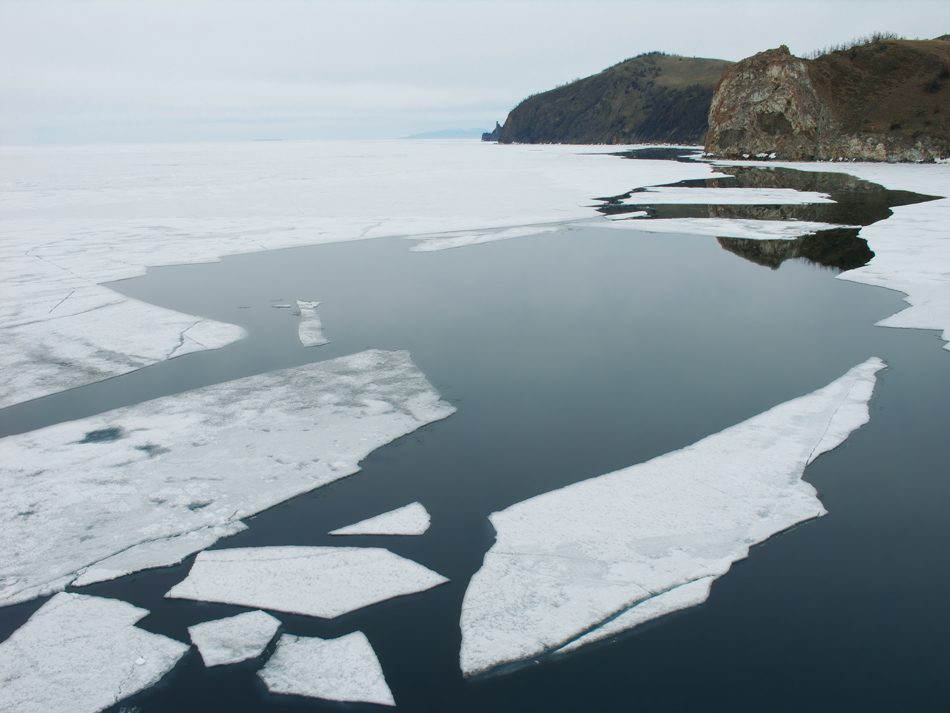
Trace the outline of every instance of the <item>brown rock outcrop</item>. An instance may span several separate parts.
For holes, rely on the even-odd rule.
[[[706,153],[732,158],[772,156],[789,160],[927,161],[950,157],[950,43],[939,40],[884,40],[830,53],[808,61],[794,56],[784,46],[755,55],[734,65],[722,76],[711,101]]]

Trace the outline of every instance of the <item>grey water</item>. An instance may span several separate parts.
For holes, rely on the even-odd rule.
[[[36,401],[9,417],[11,432],[225,380],[375,348],[409,350],[415,363],[458,413],[375,451],[363,462],[361,472],[250,518],[248,530],[218,543],[217,548],[285,544],[383,546],[451,578],[447,585],[328,620],[276,613],[287,633],[332,637],[361,629],[375,649],[400,711],[843,710],[936,710],[950,692],[947,678],[950,586],[946,423],[950,423],[950,356],[932,332],[876,328],[872,324],[904,306],[899,294],[835,279],[837,271],[799,258],[766,267],[727,251],[713,238],[585,228],[434,253],[411,253],[408,240],[375,240],[228,257],[219,263],[150,269],[147,276],[111,285],[124,294],[166,307],[244,326],[249,337],[225,349],[186,356],[96,385]],[[464,681],[458,668],[459,614],[466,585],[494,539],[486,515],[534,495],[672,451],[828,383],[871,355],[888,361],[871,402],[871,421],[837,450],[818,459],[805,473],[831,515],[771,538],[714,584],[708,603],[655,621],[615,640],[504,675]],[[193,649],[160,684],[115,706],[144,711],[371,711],[377,707],[270,695],[254,674],[263,661],[206,670]],[[186,626],[244,611],[239,607],[162,599],[164,593],[187,575],[192,558],[181,564],[75,590],[124,599],[153,612],[139,626],[188,642]],[[419,500],[432,514],[433,526],[423,537],[328,537],[328,530]],[[297,339],[298,316],[274,304],[315,299],[329,345],[304,349]],[[0,610],[4,637],[40,605],[40,601]]]

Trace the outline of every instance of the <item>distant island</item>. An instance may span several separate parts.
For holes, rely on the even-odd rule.
[[[883,33],[814,54],[810,59],[794,57],[784,45],[735,63],[724,60],[680,57],[653,51],[624,61],[597,74],[527,98],[511,111],[504,124],[482,135],[483,140],[512,143],[622,144],[653,143],[704,145],[707,154],[731,158],[769,158],[793,160],[928,161],[950,158],[950,34],[931,40],[907,40]]]

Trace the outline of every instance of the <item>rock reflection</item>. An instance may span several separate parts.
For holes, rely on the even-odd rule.
[[[829,194],[835,202],[798,205],[656,205],[646,202],[651,195],[642,189],[605,199],[597,211],[610,216],[644,211],[645,216],[631,219],[640,220],[680,218],[711,218],[784,221],[793,220],[860,226],[869,225],[892,215],[891,207],[928,201],[936,198],[907,191],[892,190],[847,174],[803,171],[797,169],[717,166],[717,170],[727,176],[678,182],[669,186],[699,188],[780,188]],[[791,240],[760,240],[729,238],[717,239],[723,248],[754,263],[776,269],[787,259],[801,259],[842,271],[866,265],[874,255],[863,238],[858,237],[859,228],[838,228]],[[638,203],[638,193],[642,194],[644,202]]]

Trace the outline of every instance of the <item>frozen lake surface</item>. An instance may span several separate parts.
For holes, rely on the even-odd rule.
[[[904,306],[900,294],[835,279],[836,270],[802,261],[790,250],[769,270],[776,251],[703,236],[570,226],[528,234],[442,233],[466,249],[413,252],[404,239],[379,239],[226,257],[219,263],[150,268],[147,276],[110,285],[121,293],[161,308],[241,327],[249,336],[222,349],[185,355],[124,375],[6,410],[6,432],[36,428],[214,384],[376,349],[407,349],[422,375],[458,412],[370,453],[357,473],[244,520],[249,529],[219,541],[212,550],[265,546],[382,547],[450,579],[440,586],[328,619],[278,613],[284,635],[335,640],[360,631],[370,643],[399,710],[519,711],[653,709],[755,710],[767,699],[774,710],[927,708],[945,695],[948,575],[939,565],[948,553],[945,423],[950,422],[948,356],[932,332],[872,327]],[[464,680],[458,665],[462,595],[495,539],[487,516],[543,493],[668,454],[824,386],[874,355],[890,367],[878,374],[868,424],[809,466],[804,476],[830,515],[770,539],[713,584],[706,602],[598,644],[504,675]],[[339,704],[270,693],[257,675],[262,659],[207,669],[193,648],[162,682],[113,708],[140,706],[142,710],[338,710]],[[190,626],[250,611],[247,607],[163,598],[188,576],[194,557],[181,564],[75,589],[80,593],[120,599],[152,612],[138,627],[187,643]],[[416,501],[429,513],[432,526],[421,536],[328,534]],[[0,609],[3,638],[22,624],[45,600]],[[696,580],[702,591],[683,598],[686,603],[702,602],[709,582]],[[317,346],[308,309],[313,309],[325,344]]]

